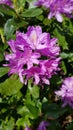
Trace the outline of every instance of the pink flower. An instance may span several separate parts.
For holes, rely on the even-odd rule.
[[[11,0],[0,0],[0,4],[5,4],[10,6],[11,8],[12,6],[12,4]]]
[[[73,77],[69,77],[67,78],[63,81],[62,88],[61,86],[60,90],[56,91],[55,94],[61,97],[62,101],[63,101],[63,105],[61,106],[65,107],[67,105],[71,106],[73,109]]]
[[[49,84],[49,78],[51,78],[54,73],[55,75],[57,70],[58,72],[59,68],[58,66],[59,64],[60,58],[58,58],[58,57],[60,50],[59,46],[56,44],[57,40],[56,38],[50,39],[50,34],[45,32],[43,34],[41,27],[39,26],[34,27],[32,26],[33,27],[28,27],[28,31],[26,33],[16,32],[16,40],[12,40],[8,41],[8,45],[10,46],[11,52],[10,54],[6,54],[5,57],[6,61],[9,63],[4,65],[7,66],[10,68],[9,74],[18,74],[22,83],[24,83],[24,78],[25,76],[25,81],[27,82],[29,78],[33,78],[34,82],[37,84],[41,83]]]
[[[70,17],[73,17],[72,13],[73,11],[73,0],[38,0],[38,2],[36,2],[36,5],[39,6],[40,6],[40,5],[45,7],[49,9],[50,11],[50,13],[48,15],[48,19],[52,19],[50,18],[54,17],[58,20],[56,21],[62,22],[63,20],[62,14],[64,14]]]
[[[25,130],[33,130],[28,127],[26,127]]]
[[[23,52],[21,51],[16,50],[15,53],[10,54],[6,54],[5,59],[10,62],[6,65],[11,68],[9,72],[9,74],[18,73],[21,81],[23,82],[23,80],[22,75],[23,75],[22,72],[23,74],[23,70],[28,69],[30,69],[33,65],[34,64],[38,65],[39,63],[38,57],[39,58],[40,58],[40,54],[38,53],[32,52],[32,50],[30,48],[26,47]]]
[[[49,123],[45,121],[42,121],[39,125],[37,130],[47,130],[46,126],[47,128],[49,125]]]
[[[50,124],[46,121],[42,121],[39,125],[37,129],[35,130],[47,130],[47,128],[49,125]],[[26,126],[25,130],[33,130],[31,128],[27,127]]]

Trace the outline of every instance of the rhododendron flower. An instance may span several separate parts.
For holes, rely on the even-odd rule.
[[[11,52],[10,54],[6,54],[5,57],[5,58],[8,62],[9,63],[4,65],[7,66],[10,68],[9,74],[18,74],[20,78],[21,82],[24,82],[24,78],[25,76],[25,81],[27,82],[29,78],[33,78],[34,82],[37,84],[41,83],[49,84],[49,78],[51,78],[54,73],[55,75],[57,70],[58,72],[59,68],[58,66],[59,64],[60,58],[58,58],[58,57],[60,50],[59,46],[56,44],[57,40],[56,38],[50,38],[50,34],[45,32],[43,34],[41,27],[39,26],[34,27],[32,26],[33,27],[28,27],[28,31],[26,33],[16,32],[16,40],[12,40],[8,41],[8,45],[10,46]]]
[[[49,78],[53,77],[51,76],[55,74],[56,74],[56,70],[59,70],[59,67],[58,67],[60,59],[59,58],[55,58],[57,59],[45,60],[40,61],[39,68],[38,66],[34,67],[30,67],[32,68],[26,70],[22,73],[24,73],[25,76],[26,74],[26,80],[27,80],[32,77],[34,77],[35,84],[38,84],[41,80],[41,82],[49,85],[50,83],[48,79]]]
[[[11,0],[0,0],[0,4],[5,4],[11,6],[12,6],[12,4]]]
[[[27,127],[23,130],[33,130],[31,129],[28,127]]]
[[[27,41],[29,46],[34,50],[36,50],[40,52],[41,53],[43,54],[41,55],[45,55],[48,56],[46,55],[50,56],[48,55],[52,56],[59,55],[60,48],[56,45],[57,39],[58,38],[54,38],[50,39],[50,34],[45,32],[43,34],[41,27],[39,26],[35,27],[31,26],[33,27],[29,26],[27,32],[25,36],[23,36],[24,40],[25,38],[26,40]]]
[[[40,6],[42,6],[43,4],[43,6],[48,8],[50,4],[50,1],[52,0],[38,0],[35,4],[35,5]]]
[[[37,0],[39,1],[35,4],[38,6],[42,5],[43,6],[44,6],[49,9],[50,9],[50,13],[48,14],[48,18],[51,19],[52,17],[56,17],[57,21],[62,22],[63,20],[62,14],[64,14],[70,17],[73,17],[72,15],[73,9],[73,0]]]
[[[55,94],[61,97],[61,98],[63,102],[63,107],[65,107],[67,105],[71,106],[73,109],[73,77],[69,77],[67,78],[63,81],[62,88],[61,86],[60,90],[56,91]]]
[[[47,128],[49,125],[49,123],[45,121],[42,121],[39,125],[37,129],[35,130],[47,130]],[[33,130],[31,128],[27,127],[26,126],[25,130]]]
[[[45,121],[42,121],[39,125],[37,130],[47,130],[46,126],[47,128],[49,124],[49,123]]]
[[[24,72],[22,70],[26,69],[26,66],[28,70],[29,69],[34,65],[32,64],[37,64],[38,66],[39,62],[38,58],[40,58],[40,54],[39,53],[31,52],[33,51],[29,48],[27,46],[24,50],[24,52],[20,51],[17,50],[15,53],[11,54],[6,54],[6,56],[5,56],[7,61],[10,61],[9,64],[6,65],[11,68],[9,74],[17,73],[18,72],[19,76],[23,75],[19,73],[22,72],[20,73]],[[23,80],[21,76],[20,78],[23,83]]]

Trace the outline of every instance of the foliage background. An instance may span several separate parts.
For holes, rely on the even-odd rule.
[[[73,19],[70,19],[64,16],[63,15],[64,21],[61,23],[57,22],[53,17],[50,21],[47,17],[47,12],[49,11],[42,7],[40,9],[32,5],[34,1],[30,0],[13,0],[13,2],[14,8],[10,8],[9,6],[5,5],[0,5],[0,130],[23,130],[26,126],[27,125],[35,130],[40,122],[43,120],[49,121],[50,125],[47,129],[48,130],[73,130],[73,110],[69,107],[62,108],[61,106],[62,104],[61,100],[60,100],[55,96],[54,91],[58,89],[59,89],[64,78],[73,75]],[[60,67],[61,69],[56,76],[55,74],[50,81],[50,86],[45,85],[44,87],[34,85],[32,86],[32,82],[33,81],[29,80],[28,85],[26,85],[21,84],[17,75],[8,76],[8,70],[10,70],[6,67],[3,67],[3,64],[6,63],[5,58],[4,60],[4,55],[9,49],[7,42],[10,39],[15,39],[15,34],[16,30],[20,30],[22,32],[26,32],[27,28],[29,25],[34,26],[39,25],[43,28],[43,32],[48,32],[50,33],[52,38],[55,37],[59,38],[58,39],[58,43],[61,49],[60,55],[61,57],[61,62]]]

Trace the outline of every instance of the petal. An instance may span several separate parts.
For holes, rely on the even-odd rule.
[[[53,17],[53,13],[51,11],[48,15],[48,19],[51,19]]]
[[[11,48],[11,49],[15,54],[16,50],[15,45],[15,41],[13,40],[11,40],[7,42],[8,44]]]
[[[23,76],[22,75],[22,71],[19,72],[19,77],[21,82],[24,83]]]
[[[58,22],[62,22],[63,21],[63,17],[62,16],[58,11],[55,16]]]
[[[48,79],[44,78],[42,79],[45,84],[50,85],[50,83]]]
[[[36,74],[34,75],[35,79],[35,84],[38,84],[40,82],[40,78],[39,78],[38,74]]]

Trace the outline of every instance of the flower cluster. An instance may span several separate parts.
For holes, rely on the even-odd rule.
[[[38,130],[46,130],[46,127],[50,126],[49,125],[49,123],[45,121],[42,121],[39,125],[37,129]],[[31,128],[27,127],[26,126],[25,130],[33,130]]]
[[[55,94],[58,94],[56,95],[61,96],[61,98],[64,103],[63,102],[63,107],[67,105],[71,106],[73,109],[73,77],[70,77],[66,78],[63,82],[63,84],[60,90],[56,91]]]
[[[11,0],[0,0],[0,4],[5,4],[11,6],[12,6],[12,4]]]
[[[50,14],[49,12],[48,17],[50,20],[53,16],[54,17],[58,20],[56,21],[62,22],[63,20],[62,14],[64,14],[70,17],[73,17],[72,15],[73,9],[73,0],[37,0],[39,1],[35,4],[38,6],[42,6],[41,5],[49,9],[50,9]]]
[[[39,26],[33,27],[35,26],[29,26],[27,32],[27,33],[16,32],[16,40],[12,40],[8,41],[8,43],[11,49],[11,53],[5,55],[5,58],[8,62],[9,63],[5,65],[10,68],[9,74],[14,74],[14,73],[19,75],[21,82],[25,83],[23,78],[25,77],[26,81],[25,81],[26,83],[29,78],[33,78],[33,79],[36,85],[37,84],[43,82],[41,83],[49,84],[49,80],[48,79],[52,77],[52,75],[56,74],[56,70],[57,72],[59,69],[58,64],[59,66],[60,58],[58,57],[60,50],[60,49],[58,45],[56,44],[57,40],[56,38],[50,38],[50,34],[45,32],[43,34],[41,27]]]

